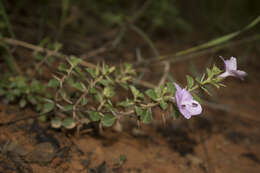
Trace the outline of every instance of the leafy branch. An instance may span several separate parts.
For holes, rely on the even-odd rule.
[[[49,82],[49,87],[56,90],[52,108],[47,111],[55,111],[60,117],[55,116],[52,121],[52,126],[56,128],[62,127],[62,122],[66,120],[66,125],[63,126],[70,129],[85,123],[98,122],[103,126],[112,126],[116,120],[126,116],[133,116],[138,121],[145,123],[150,123],[152,120],[152,111],[155,107],[159,107],[164,111],[168,110],[178,114],[178,110],[175,105],[175,95],[176,89],[173,83],[169,82],[153,89],[148,89],[144,91],[139,89],[131,82],[135,77],[136,73],[131,64],[124,64],[117,68],[113,66],[108,66],[105,64],[97,65],[96,69],[79,66],[81,59],[72,56],[68,61],[68,64],[60,64],[59,71],[62,77],[55,76]],[[205,92],[209,94],[209,92],[206,88],[207,85],[212,85],[218,88],[224,85],[220,83],[222,80],[216,76],[222,71],[214,65],[211,69],[207,69],[207,73],[200,78],[195,79],[190,76],[187,76],[187,88],[190,92],[200,88]],[[116,92],[120,88],[130,92],[130,96],[121,99],[115,98]],[[199,100],[198,95],[194,98]]]

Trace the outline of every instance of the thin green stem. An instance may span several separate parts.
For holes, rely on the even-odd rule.
[[[13,32],[11,24],[9,18],[7,14],[4,6],[2,0],[0,2],[0,15],[2,15],[7,27],[8,31],[12,38],[16,37],[15,36],[14,32]]]

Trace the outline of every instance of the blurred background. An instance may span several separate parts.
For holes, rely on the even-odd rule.
[[[41,47],[68,55],[75,55],[87,61],[95,64],[104,61],[108,64],[118,64],[124,62],[134,63],[140,78],[152,85],[158,85],[163,75],[167,73],[166,80],[180,82],[184,87],[187,74],[194,76],[201,75],[207,67],[216,64],[223,68],[223,62],[217,57],[222,56],[226,58],[233,56],[237,57],[239,69],[246,71],[248,75],[244,81],[228,78],[225,83],[227,87],[219,90],[211,88],[212,97],[202,95],[204,110],[202,115],[195,117],[188,121],[181,118],[175,121],[170,120],[165,125],[161,120],[161,110],[155,110],[154,123],[137,128],[135,122],[122,122],[124,130],[119,133],[112,130],[107,130],[104,137],[93,134],[76,137],[69,133],[57,132],[38,121],[24,121],[17,125],[1,127],[0,144],[1,148],[0,163],[0,172],[77,172],[106,173],[110,172],[157,173],[188,172],[231,173],[260,172],[260,137],[259,133],[260,123],[259,111],[260,93],[260,63],[259,56],[260,52],[259,39],[260,23],[247,30],[242,30],[260,15],[260,0],[200,0],[192,1],[170,0],[133,0],[129,1],[121,0],[104,0],[100,1],[82,0],[0,0],[0,44],[0,68],[3,73],[23,74],[29,78],[43,80],[51,76],[47,69],[44,74],[35,73],[35,64],[43,59],[42,55],[37,53]],[[16,104],[7,104],[1,100],[1,120],[10,120],[24,114],[33,114],[27,109],[20,110]],[[217,38],[222,38],[219,43],[201,48],[196,47]],[[239,34],[229,39],[221,37],[238,31]],[[160,57],[167,57],[169,68],[161,62]],[[8,61],[6,57],[6,45],[8,45]],[[177,57],[181,54],[190,56]],[[192,51],[185,52],[195,46]],[[146,84],[140,88],[147,88]],[[20,147],[19,152],[15,149]]]

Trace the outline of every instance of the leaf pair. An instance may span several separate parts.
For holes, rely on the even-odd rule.
[[[98,112],[96,111],[89,111],[88,114],[89,112],[89,116],[91,120],[95,122],[100,121],[101,121],[102,125],[106,127],[110,127],[111,126],[115,123],[116,117],[114,115],[110,114],[104,114],[104,116],[100,116],[102,115]]]

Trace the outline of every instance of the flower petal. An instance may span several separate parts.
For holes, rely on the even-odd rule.
[[[225,71],[225,72],[217,76],[220,78],[225,78],[229,76],[232,76],[230,72],[229,71]]]
[[[175,87],[177,91],[181,91],[183,89],[176,83],[174,83]]]
[[[187,104],[186,108],[190,113],[193,117],[193,115],[197,115],[201,114],[202,110],[202,107],[201,106],[197,101],[193,100],[188,104]]]
[[[182,88],[180,88],[180,86],[178,84],[174,83],[176,89],[176,93],[175,94],[177,104],[179,104],[181,102],[182,98]]]
[[[238,70],[234,70],[236,71],[232,71],[232,74],[236,77],[241,78],[239,79],[244,80],[244,77],[248,75],[247,74],[245,71]]]
[[[181,102],[189,101],[193,99],[192,95],[185,89],[182,89],[182,98]]]
[[[224,60],[225,64],[226,71],[235,70],[237,70],[237,61],[235,57],[232,57],[228,60]]]
[[[180,109],[180,111],[182,114],[186,119],[190,119],[192,115],[191,115],[189,111],[185,109]]]
[[[196,101],[195,101],[190,93],[185,89],[182,89],[178,86],[180,85],[175,84],[176,89],[176,93],[175,94],[177,106],[182,115],[187,119],[191,118],[191,116],[200,114],[202,112],[202,108],[200,104]]]

